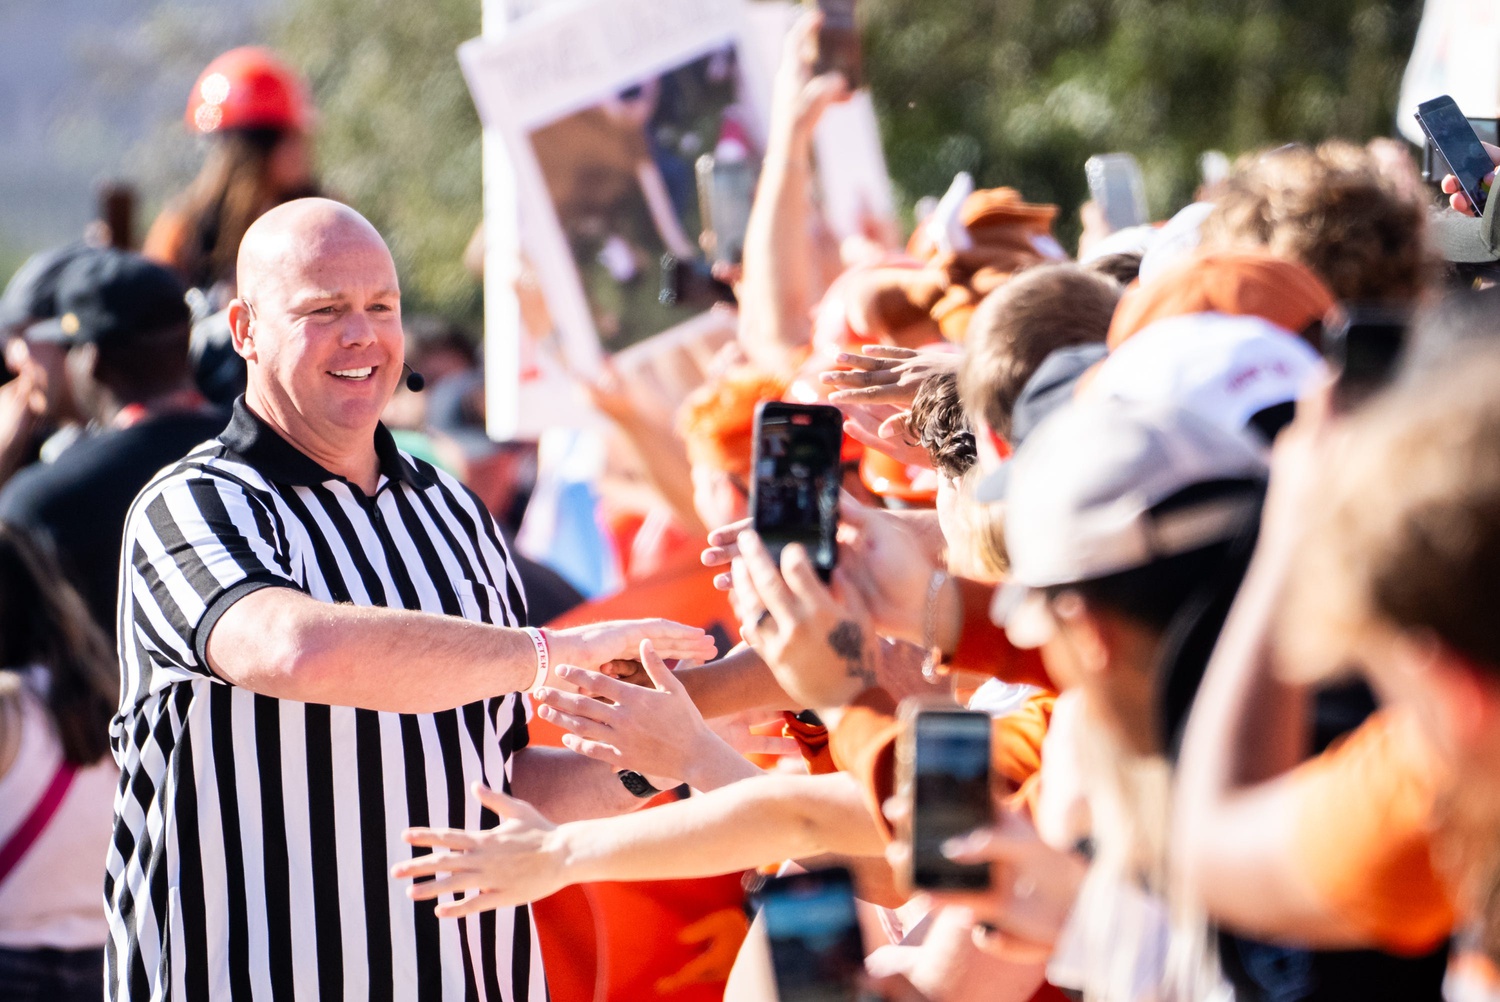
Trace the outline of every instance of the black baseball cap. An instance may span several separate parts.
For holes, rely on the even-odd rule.
[[[38,321],[48,320],[57,316],[56,299],[58,278],[67,266],[82,257],[100,252],[98,248],[79,242],[43,251],[28,258],[12,276],[0,298],[0,331],[19,331]]]
[[[192,318],[185,299],[186,287],[173,272],[135,253],[105,249],[78,258],[64,267],[56,282],[56,317],[27,328],[27,339],[63,344],[102,343],[117,344],[143,334],[149,334],[179,326],[186,330]]]

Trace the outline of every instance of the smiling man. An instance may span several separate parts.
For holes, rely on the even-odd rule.
[[[247,361],[248,385],[225,432],[156,477],[137,498],[126,526],[119,621],[123,700],[111,734],[123,772],[105,889],[111,932],[106,957],[111,999],[325,998],[542,1000],[545,986],[533,923],[526,907],[440,922],[432,901],[412,902],[386,873],[414,853],[399,836],[409,826],[490,827],[497,819],[464,793],[475,781],[514,793],[556,820],[617,813],[640,803],[608,766],[561,750],[529,748],[521,692],[545,681],[547,661],[593,667],[635,654],[648,638],[664,657],[710,657],[713,643],[700,630],[654,619],[540,632],[522,629],[526,607],[517,575],[489,513],[459,482],[399,451],[378,418],[401,376],[403,348],[398,281],[389,251],[368,221],[338,202],[307,198],[271,210],[248,230],[239,254],[240,294],[229,309],[236,351]]]

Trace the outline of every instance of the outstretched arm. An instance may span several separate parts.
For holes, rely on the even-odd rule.
[[[764,775],[710,793],[627,816],[554,825],[526,802],[477,786],[474,793],[503,819],[498,828],[478,832],[413,828],[403,834],[408,843],[436,850],[392,868],[394,879],[441,877],[408,887],[409,897],[419,900],[467,892],[464,899],[438,904],[438,915],[450,917],[534,901],[570,884],[595,881],[678,879],[728,873],[768,863],[832,852],[857,856],[880,855],[884,844],[853,780],[841,774],[814,776]]]
[[[539,661],[531,639],[523,631],[422,612],[324,603],[290,587],[263,587],[235,601],[211,627],[206,646],[209,665],[221,678],[256,692],[274,697],[408,713],[434,712],[503,693],[531,688]],[[662,620],[639,620],[547,631],[552,664],[599,666],[615,658],[634,657],[642,640],[650,639],[665,657],[711,658],[714,642],[702,630]]]
[[[736,294],[740,304],[740,341],[747,355],[758,367],[772,373],[786,371],[798,364],[811,335],[811,310],[820,290],[813,287],[817,269],[811,231],[812,140],[815,124],[828,105],[849,95],[848,85],[836,72],[813,77],[807,52],[815,37],[820,15],[807,15],[789,31],[776,81],[768,143],[745,237],[742,280]]]

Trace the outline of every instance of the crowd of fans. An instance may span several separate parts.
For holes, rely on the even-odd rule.
[[[920,222],[904,249],[863,241],[832,249],[816,223],[810,135],[823,109],[848,95],[838,74],[815,76],[804,53],[817,16],[794,27],[778,78],[765,160],[736,281],[737,327],[668,426],[625,387],[587,387],[611,421],[648,500],[604,499],[643,508],[670,529],[628,538],[627,590],[685,551],[716,570],[743,642],[709,665],[617,665],[606,674],[562,671],[579,692],[539,689],[534,712],[581,754],[692,786],[693,795],[637,813],[556,823],[522,800],[488,788],[474,791],[496,827],[409,829],[416,855],[391,858],[394,885],[446,918],[535,902],[576,883],[675,879],[842,862],[856,873],[869,990],[908,1000],[1500,999],[1500,320],[1496,260],[1445,260],[1444,246],[1483,239],[1493,221],[1442,205],[1403,150],[1339,142],[1256,151],[1167,223],[1108,234],[1087,227],[1076,262],[1050,237],[1056,211],[1005,188],[972,192],[953,213]],[[302,97],[279,64],[243,54],[213,72],[250,74],[282,98],[188,110],[193,128],[224,134],[203,175],[154,229],[145,257],[76,245],[37,256],[12,280],[3,301],[9,381],[0,399],[0,985],[48,985],[36,998],[96,997],[104,926],[97,892],[109,830],[106,706],[118,689],[108,662],[125,510],[153,473],[222,429],[221,354],[191,370],[187,287],[203,290],[200,323],[232,299],[237,238],[269,207],[309,192]],[[902,884],[904,802],[895,780],[903,698],[981,709],[991,716],[996,823],[944,846],[952,860],[991,865],[990,891],[917,893]],[[505,528],[514,530],[534,456],[483,436],[482,379],[472,341],[439,320],[406,317],[407,358],[430,382],[424,398],[401,389],[385,412],[403,450],[462,477]],[[826,584],[798,546],[773,559],[749,520],[753,412],[762,400],[828,401],[846,416],[839,561]],[[1374,385],[1353,386],[1358,320],[1374,307],[1406,331],[1401,349]],[[774,999],[761,922],[753,922],[726,980],[725,999]],[[566,580],[517,555],[535,625],[582,601]],[[768,718],[797,750],[752,768],[725,751]]]

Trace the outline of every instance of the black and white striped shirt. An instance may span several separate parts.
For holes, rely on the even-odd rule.
[[[491,827],[498,819],[466,793],[472,780],[509,791],[513,754],[528,741],[523,705],[514,693],[431,714],[400,714],[271,698],[225,682],[208,667],[204,649],[212,626],[234,602],[261,587],[293,587],[323,601],[410,609],[511,626],[525,621],[523,590],[500,537],[484,506],[456,480],[399,451],[384,426],[376,432],[381,484],[372,498],[301,453],[248,410],[241,399],[226,431],[156,477],[133,503],[124,538],[118,625],[122,676],[121,708],[111,730],[122,773],[104,889],[111,934],[105,955],[110,999],[476,999],[539,1002],[546,997],[540,950],[529,908],[505,909],[459,920],[438,920],[432,902],[411,902],[387,871],[416,852],[398,838],[406,826]]]

